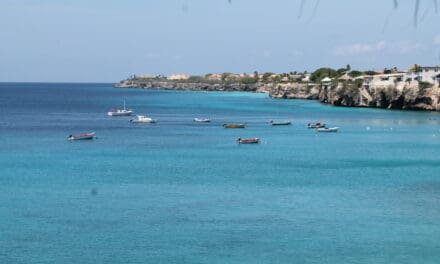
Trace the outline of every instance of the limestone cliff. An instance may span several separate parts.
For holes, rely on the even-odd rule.
[[[440,111],[440,89],[438,85],[433,85],[429,87],[422,87],[416,82],[411,82],[403,83],[404,82],[391,86],[385,87],[359,88],[347,83],[341,83],[328,87],[322,87],[317,85],[311,86],[306,84],[286,85],[278,85],[269,89],[269,93],[273,98],[294,99],[316,99],[323,103],[330,104],[337,106],[358,107],[370,107],[391,109],[412,110],[417,110]]]
[[[421,86],[417,81],[409,82],[401,82],[385,87],[379,87],[359,88],[354,83],[346,82],[341,82],[326,86],[314,84],[298,83],[271,83],[267,84],[259,83],[250,84],[236,83],[214,83],[192,82],[164,81],[146,81],[133,83],[123,82],[119,83],[116,87],[127,88],[131,87],[149,89],[189,90],[198,91],[234,91],[257,92],[267,92],[272,98],[283,99],[301,99],[318,100],[323,103],[337,106],[356,107],[370,107],[392,109],[440,111],[439,101],[440,97],[440,89],[438,85],[426,86]]]

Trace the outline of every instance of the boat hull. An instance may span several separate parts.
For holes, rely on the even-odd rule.
[[[338,127],[335,127],[331,128],[319,128],[318,127],[317,132],[338,132],[339,127],[338,129]]]
[[[240,144],[258,144],[260,142],[259,138],[255,138],[245,139],[238,138],[240,139],[237,139],[237,143]]]
[[[76,140],[93,140],[95,137],[95,133],[85,133],[87,134],[70,135],[66,138],[71,141]]]
[[[151,120],[137,120],[133,119],[129,121],[132,123],[155,123],[158,121],[153,119]]]
[[[247,126],[244,124],[223,124],[223,127],[226,128],[244,128]]]
[[[291,125],[291,122],[271,122],[271,125],[274,126],[284,126]]]
[[[123,111],[119,112],[109,112],[107,113],[109,117],[110,116],[129,116],[134,112],[130,111]]]

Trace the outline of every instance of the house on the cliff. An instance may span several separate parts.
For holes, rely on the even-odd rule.
[[[440,66],[422,66],[415,68],[413,67],[409,69],[406,75],[406,80],[409,81],[414,81],[414,80],[426,82],[434,84],[435,83],[440,83]]]
[[[384,74],[372,75],[368,75],[356,77],[355,79],[358,80],[360,79],[363,80],[362,87],[370,91],[380,88],[395,87],[399,88],[401,85],[403,89],[403,82],[405,79],[406,73],[402,72],[399,72],[395,73]]]

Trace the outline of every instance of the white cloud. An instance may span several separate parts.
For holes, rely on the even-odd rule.
[[[388,49],[390,53],[404,54],[408,54],[416,51],[419,50],[423,49],[424,46],[421,44],[417,42],[405,41],[399,41],[395,43],[386,48]]]
[[[347,45],[335,48],[334,53],[335,55],[340,56],[346,56],[361,55],[376,52],[382,50],[386,47],[386,42],[384,41],[380,41],[376,43],[359,43]]]
[[[339,56],[348,56],[365,55],[372,54],[380,52],[385,52],[389,54],[409,54],[424,49],[424,45],[418,42],[409,41],[405,40],[395,41],[391,42],[381,41],[374,43],[361,43],[349,45],[341,46],[334,49],[334,55]],[[438,40],[440,44],[440,34]]]
[[[436,45],[440,45],[440,34],[438,35],[434,38],[434,44]]]

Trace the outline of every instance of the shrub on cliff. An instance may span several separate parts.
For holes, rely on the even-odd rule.
[[[419,96],[425,95],[424,94],[426,89],[431,88],[432,86],[432,84],[428,82],[421,81],[420,80],[418,84],[419,88]]]
[[[248,76],[240,78],[240,83],[247,84],[253,84],[257,83],[258,79],[254,77]]]

